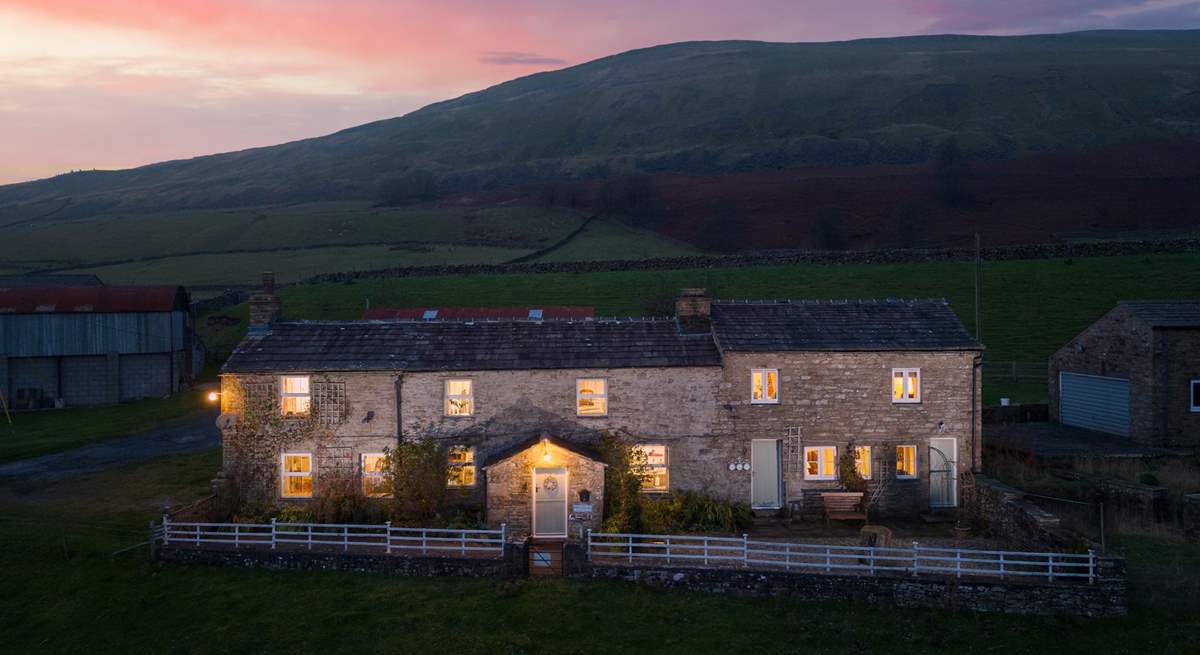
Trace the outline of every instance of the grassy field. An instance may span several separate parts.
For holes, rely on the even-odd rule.
[[[147,522],[166,505],[200,498],[220,460],[216,450],[161,459],[46,487],[0,488],[0,586],[0,631],[10,652],[234,653],[282,650],[305,652],[606,653],[656,652],[675,653],[782,652],[858,653],[894,650],[901,643],[905,653],[1042,653],[1050,642],[1060,653],[1194,653],[1200,644],[1200,613],[1135,607],[1128,618],[1095,620],[924,612],[842,603],[806,603],[643,589],[632,584],[557,580],[498,581],[454,578],[412,579],[343,572],[271,572],[148,563],[145,547],[114,557],[110,553],[143,540]]]
[[[21,459],[74,448],[100,440],[124,435],[158,426],[164,421],[183,416],[198,409],[202,402],[202,393],[195,391],[179,393],[172,398],[147,400],[99,408],[81,408],[46,411],[14,413],[9,417],[0,416],[0,462]]]
[[[360,281],[353,284],[304,285],[285,288],[281,293],[285,318],[346,319],[359,318],[367,298],[372,306],[581,304],[595,306],[600,315],[669,314],[671,299],[680,287],[704,286],[720,298],[841,298],[946,297],[969,330],[974,328],[972,264],[954,263],[875,265],[807,265],[685,270],[560,274],[529,274],[429,277]],[[1192,254],[1175,255],[989,262],[985,266],[983,300],[983,338],[990,361],[1042,361],[1121,299],[1200,297],[1200,256]],[[985,395],[990,403],[1002,395],[1025,401],[1045,400],[1045,385],[985,383]],[[244,306],[220,312],[243,318],[243,327],[221,332],[200,321],[208,344],[218,352],[229,352],[244,329]]]
[[[531,250],[455,245],[438,245],[412,248],[381,246],[334,247],[250,253],[234,253],[182,256],[156,260],[67,270],[63,273],[93,273],[109,284],[245,285],[257,283],[263,270],[275,271],[280,282],[292,282],[327,272],[377,269],[394,267],[454,264],[501,263],[528,253]]]
[[[699,252],[694,246],[651,232],[635,228],[611,218],[593,222],[567,244],[535,260],[549,262],[572,261],[644,259],[662,257],[675,257],[693,255]]]

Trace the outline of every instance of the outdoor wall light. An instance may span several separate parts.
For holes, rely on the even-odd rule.
[[[548,446],[549,446],[548,439],[543,438],[542,443],[543,453],[542,458],[544,462],[551,462],[551,455]]]
[[[217,402],[222,394],[216,391],[210,391],[207,395],[207,400],[210,402]]]

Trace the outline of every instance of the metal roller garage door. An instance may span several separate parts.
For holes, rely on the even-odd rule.
[[[1121,436],[1129,436],[1130,414],[1130,381],[1123,379],[1062,372],[1060,376],[1060,419],[1063,424]]]

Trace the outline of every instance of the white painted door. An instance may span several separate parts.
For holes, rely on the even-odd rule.
[[[568,477],[566,468],[535,468],[533,472],[533,535],[537,537],[565,537],[567,532],[567,517]]]
[[[782,483],[780,461],[780,440],[756,439],[751,442],[751,463],[752,507],[758,509],[777,509],[782,506],[781,491]]]
[[[936,508],[957,507],[957,440],[953,438],[932,438],[929,443],[930,489],[930,506]]]

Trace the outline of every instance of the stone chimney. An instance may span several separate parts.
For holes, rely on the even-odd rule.
[[[676,320],[682,333],[708,333],[711,328],[711,299],[703,288],[683,288],[676,300]]]
[[[258,293],[251,295],[248,301],[249,307],[249,325],[248,334],[253,335],[260,335],[269,334],[271,330],[271,324],[277,320],[280,312],[281,304],[275,293],[275,274],[271,272],[264,272],[262,276],[262,290]]]

